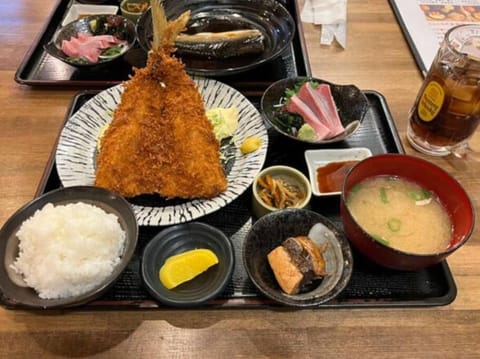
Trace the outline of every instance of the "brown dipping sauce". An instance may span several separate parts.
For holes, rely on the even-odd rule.
[[[317,180],[319,191],[323,193],[330,192],[339,192],[341,191],[344,179],[349,170],[356,164],[360,161],[343,161],[341,162],[334,162],[330,163],[325,166],[317,168]]]

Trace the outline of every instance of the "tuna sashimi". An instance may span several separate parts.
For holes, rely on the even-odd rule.
[[[84,58],[90,62],[94,63],[98,62],[100,54],[105,50],[111,47],[124,43],[125,42],[111,35],[102,35],[92,36],[79,33],[78,38],[73,37],[69,40],[62,40],[62,50],[67,56],[74,57]]]
[[[344,128],[338,115],[335,104],[328,85],[318,85],[321,86],[325,86],[329,89],[324,89],[320,92],[312,87],[311,83],[307,82],[299,89],[297,94],[303,102],[307,104],[322,124],[329,128],[330,132],[330,137],[336,136],[344,132]]]
[[[326,126],[318,119],[316,115],[308,105],[297,95],[293,95],[289,100],[287,104],[286,109],[288,112],[295,113],[302,116],[303,120],[307,123],[314,129],[317,136],[318,141],[328,138],[332,136],[330,129]]]

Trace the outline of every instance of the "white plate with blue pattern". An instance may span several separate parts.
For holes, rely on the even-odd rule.
[[[169,225],[187,222],[216,211],[230,203],[241,195],[251,184],[255,176],[262,168],[266,157],[268,142],[267,130],[264,124],[262,116],[252,103],[243,95],[232,87],[213,79],[195,78],[196,82],[205,104],[205,109],[236,106],[239,111],[239,124],[234,136],[234,140],[227,145],[230,159],[225,165],[228,183],[228,187],[226,191],[211,199],[177,200],[167,200],[155,195],[140,196],[129,200],[132,205],[139,225]],[[64,187],[94,184],[98,135],[112,119],[113,113],[120,100],[124,87],[120,84],[101,92],[88,101],[72,116],[68,119],[60,135],[56,153],[56,168],[61,181]],[[243,155],[238,147],[247,137],[256,136],[262,139],[261,147],[256,151],[247,155]]]

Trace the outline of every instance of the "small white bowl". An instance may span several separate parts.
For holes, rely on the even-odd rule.
[[[89,5],[75,4],[71,6],[62,23],[62,26],[66,26],[65,25],[80,18],[80,16],[99,15],[113,15],[117,14],[119,8],[118,6],[102,5]]]
[[[317,169],[326,166],[331,163],[337,162],[356,161],[360,161],[373,155],[370,149],[360,147],[358,148],[336,149],[329,149],[309,150],[305,151],[305,158],[308,168],[310,183],[313,195],[318,196],[324,196],[337,195],[341,194],[341,191],[331,192],[321,192],[319,186],[317,175]]]

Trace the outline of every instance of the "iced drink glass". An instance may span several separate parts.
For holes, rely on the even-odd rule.
[[[480,25],[461,25],[452,28],[448,31],[432,64],[410,112],[407,133],[407,138],[412,147],[423,153],[436,156],[443,156],[453,153],[459,152],[468,147],[468,140],[474,133],[480,122]]]

